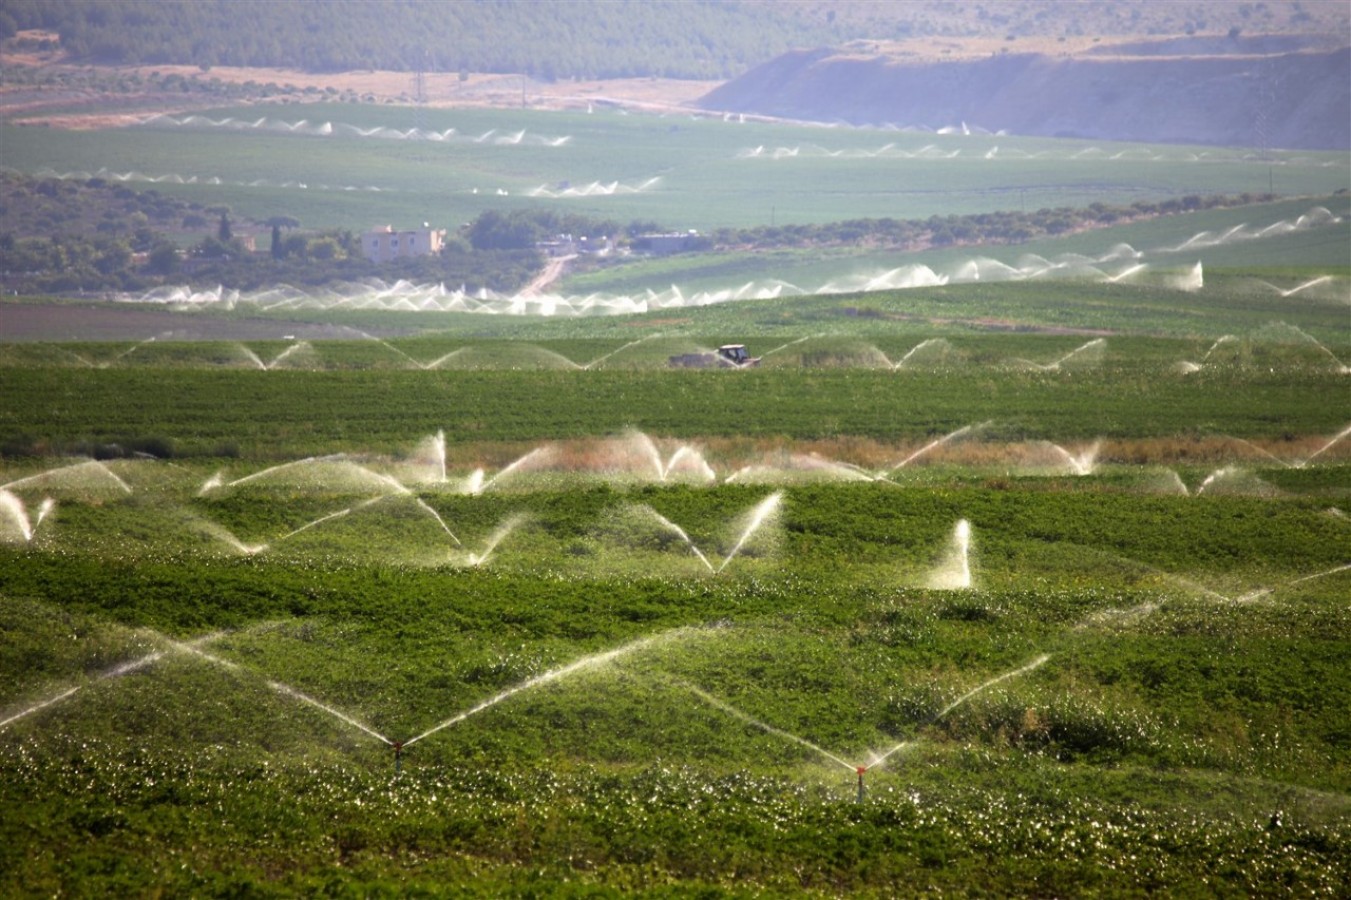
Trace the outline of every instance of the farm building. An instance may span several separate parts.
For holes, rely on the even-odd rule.
[[[379,262],[387,261],[400,257],[424,256],[438,254],[442,250],[446,233],[444,229],[433,229],[424,225],[424,228],[397,232],[389,225],[362,234],[362,248],[364,257]]]

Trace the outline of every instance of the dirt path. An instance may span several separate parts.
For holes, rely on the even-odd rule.
[[[540,294],[566,271],[567,265],[570,261],[576,258],[576,254],[560,257],[551,257],[538,275],[519,292],[523,296],[536,296]]]

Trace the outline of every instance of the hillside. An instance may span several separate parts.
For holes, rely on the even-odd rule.
[[[717,88],[701,100],[705,108],[800,119],[923,128],[964,127],[1021,134],[1107,140],[1192,143],[1266,148],[1351,149],[1351,48],[1290,50],[1299,40],[1211,38],[1180,41],[1137,41],[1061,55],[1038,52],[1011,52],[1007,46],[989,55],[946,60],[912,55],[905,46],[861,41],[841,47],[789,52]]]

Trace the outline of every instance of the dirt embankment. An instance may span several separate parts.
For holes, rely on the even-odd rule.
[[[1186,48],[1170,42],[1138,42],[1113,48],[1096,47],[1066,54],[997,52],[982,57],[922,58],[879,43],[787,53],[712,91],[700,101],[704,108],[808,120],[935,128],[958,126],[1028,135],[1299,149],[1351,149],[1351,48],[1287,51],[1287,46],[1236,43],[1231,52],[1179,56]]]

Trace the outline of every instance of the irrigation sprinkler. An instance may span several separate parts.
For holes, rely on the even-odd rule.
[[[404,741],[395,741],[390,744],[394,752],[395,764],[395,771],[396,775],[401,773],[402,765],[402,753],[405,743]]]
[[[856,766],[857,778],[857,802],[860,803],[864,802],[865,796],[864,776],[867,771],[867,766]]]

